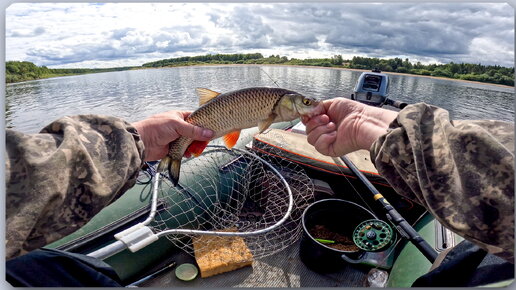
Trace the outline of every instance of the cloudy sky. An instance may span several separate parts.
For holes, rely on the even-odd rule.
[[[248,53],[261,52],[265,57],[272,54],[300,58],[330,57],[340,53],[345,59],[357,56],[388,58],[398,57],[409,58],[411,62],[438,63],[458,62],[492,64],[512,67],[514,63],[514,8],[504,3],[366,3],[362,4],[333,2],[321,3],[297,3],[14,3],[5,10],[6,21],[5,28],[6,60],[23,60],[50,67],[110,67],[140,65],[146,62],[173,57],[220,53]]]

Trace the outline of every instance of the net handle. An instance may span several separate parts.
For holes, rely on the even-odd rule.
[[[150,214],[145,221],[118,233],[115,235],[116,241],[93,252],[86,255],[100,259],[105,259],[128,248],[133,252],[137,251],[143,248],[157,240],[162,236],[172,234],[210,235],[213,236],[236,236],[240,237],[253,236],[263,234],[275,229],[282,225],[288,219],[292,212],[294,203],[293,196],[291,189],[284,177],[280,174],[278,170],[265,160],[253,153],[239,149],[233,148],[232,151],[237,151],[243,154],[247,154],[252,156],[263,163],[277,175],[286,188],[289,198],[288,208],[284,216],[277,222],[273,225],[263,229],[249,232],[233,232],[211,231],[176,229],[165,230],[155,234],[147,225],[152,222],[157,212],[158,192],[162,177],[158,171],[155,176],[152,191],[152,197]],[[223,148],[223,146],[218,146],[214,145],[209,147],[216,147]]]

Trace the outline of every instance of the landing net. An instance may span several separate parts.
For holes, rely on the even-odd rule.
[[[208,146],[201,156],[183,161],[178,187],[174,187],[167,178],[162,178],[158,193],[158,207],[153,220],[149,225],[153,231],[160,236],[164,235],[178,247],[191,254],[204,253],[215,247],[225,244],[234,251],[241,251],[240,255],[245,256],[248,250],[256,258],[267,256],[282,250],[297,241],[302,232],[300,224],[302,212],[313,200],[314,187],[312,182],[301,167],[286,160],[267,155],[260,155],[252,150],[230,150],[217,146]],[[185,233],[185,230],[192,230],[192,233]],[[228,232],[224,236],[219,232]]]

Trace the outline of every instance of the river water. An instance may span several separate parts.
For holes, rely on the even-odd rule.
[[[191,67],[151,69],[102,73],[46,79],[6,85],[6,127],[29,133],[37,132],[48,123],[62,116],[81,114],[102,114],[120,117],[130,122],[139,120],[160,112],[176,109],[194,110],[198,105],[198,98],[195,93],[195,88],[203,87],[222,92],[254,86],[282,87],[296,91],[305,95],[323,99],[344,96],[349,97],[361,72],[336,69],[280,66],[197,66]],[[453,119],[493,119],[514,121],[514,88],[491,85],[403,75],[390,75],[390,98],[409,103],[424,102],[436,105],[449,110]]]

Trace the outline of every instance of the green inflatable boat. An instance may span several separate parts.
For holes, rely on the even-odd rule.
[[[234,193],[253,188],[246,196],[260,196],[276,190],[277,200],[268,199],[279,213],[265,227],[281,223],[280,230],[273,230],[245,239],[254,255],[252,267],[246,267],[205,278],[194,276],[186,281],[176,274],[179,265],[187,264],[197,265],[192,244],[195,235],[183,234],[162,235],[135,251],[124,247],[102,259],[112,266],[127,286],[137,281],[138,287],[356,287],[411,287],[414,281],[431,270],[432,262],[398,230],[397,226],[386,215],[385,209],[370,195],[352,193],[368,191],[360,179],[343,163],[319,154],[307,142],[302,128],[292,123],[282,123],[256,136],[256,128],[246,131],[246,137],[237,144],[237,149],[247,151],[274,167],[273,171],[259,167],[255,158],[215,146],[202,155],[218,162],[201,162],[205,159],[183,161],[180,186],[176,188],[164,179],[159,188],[159,196],[153,204],[152,199],[155,180],[155,164],[151,163],[142,170],[138,183],[115,202],[104,209],[79,231],[46,246],[89,255],[121,241],[114,236],[149,219],[152,207],[156,208],[157,213],[148,225],[150,231],[157,233],[172,229],[188,229],[204,231],[217,231],[231,224],[232,215],[228,211],[240,210],[238,218],[246,217],[236,223],[240,230],[250,232],[261,229],[244,227],[255,223],[252,219],[268,216],[267,209],[255,216],[256,207],[260,207],[260,201],[239,201],[243,197]],[[338,199],[365,210],[372,215],[357,215],[339,222],[357,231],[357,237],[365,233],[370,239],[365,241],[374,251],[330,249],[327,239],[316,239],[312,257],[316,260],[310,265],[301,259],[303,244],[314,235],[303,228],[304,211],[316,202],[327,199]],[[431,248],[436,256],[455,247],[463,240],[442,226],[423,208],[399,196],[376,171],[367,152],[357,151],[347,156],[390,204]],[[275,181],[275,173],[284,176],[294,197],[290,205],[280,181]],[[331,264],[327,255],[317,260],[320,248],[336,254],[338,262]],[[513,280],[492,278],[488,286],[499,287],[509,285]],[[378,237],[387,229],[393,230],[388,240],[371,237],[376,233]],[[371,219],[382,223],[375,233],[370,233],[377,223],[367,221]],[[372,244],[378,241],[386,247],[379,249]],[[358,224],[366,222],[362,229],[351,222]],[[252,239],[261,239],[260,244]]]

